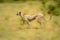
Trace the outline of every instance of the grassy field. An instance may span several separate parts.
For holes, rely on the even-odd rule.
[[[46,20],[43,20],[43,24],[42,25],[38,25],[40,24],[35,21],[37,20],[35,20],[30,23],[31,25],[32,26],[28,29],[26,29],[30,26],[26,24],[23,24],[21,18],[15,14],[20,11],[24,13],[25,14],[34,15],[32,14],[42,13],[45,14],[44,13],[45,13],[47,13],[42,11],[42,9],[41,11],[42,5],[41,3],[36,1],[37,2],[32,2],[18,3],[0,3],[0,40],[60,40],[60,18],[59,20],[60,16],[53,16],[53,17],[50,21],[49,19],[49,15],[47,14],[44,16]]]

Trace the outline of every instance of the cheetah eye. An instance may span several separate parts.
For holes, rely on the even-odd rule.
[[[19,13],[15,14],[18,15],[18,14]]]

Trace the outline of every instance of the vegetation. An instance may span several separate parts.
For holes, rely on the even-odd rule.
[[[37,0],[33,1],[35,0],[31,1],[33,0],[29,1],[26,1],[22,2],[23,0],[22,1],[18,0],[0,0],[0,40],[60,40],[60,8],[59,4],[60,6],[59,0],[47,0],[49,1],[45,0]],[[40,24],[35,21],[37,20],[35,20],[29,23],[32,25],[30,26],[25,23],[24,25],[23,22],[20,17],[16,15],[17,13],[17,12],[21,11],[23,13],[25,14],[23,15],[27,14],[31,15],[39,13],[41,13],[46,14],[44,16],[45,20],[41,20],[43,21],[42,24],[43,25],[38,25]],[[51,20],[49,20],[49,16],[52,15],[53,16]],[[28,28],[29,26],[29,30]],[[10,3],[11,2],[13,3]],[[42,9],[44,10],[41,10]]]

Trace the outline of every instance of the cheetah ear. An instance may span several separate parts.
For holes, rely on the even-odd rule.
[[[19,12],[19,15],[21,15],[21,12]]]
[[[21,12],[17,12],[16,16],[17,15],[21,15]]]

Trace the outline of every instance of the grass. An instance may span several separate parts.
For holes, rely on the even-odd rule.
[[[40,13],[44,13],[40,10],[40,7],[43,5],[41,3],[36,1],[37,2],[33,2],[19,3],[4,3],[0,4],[0,10],[1,8],[0,13],[0,40],[60,40],[60,31],[59,33],[60,30],[59,23],[60,25],[59,21],[60,23],[59,18],[60,16],[56,17],[53,17],[52,20],[49,20],[49,17],[47,13],[45,16],[44,16],[46,20],[44,21],[42,25],[40,25],[35,21],[37,20],[32,21],[31,24],[31,28],[33,29],[28,29],[26,28],[30,26],[26,24],[22,25],[22,21],[21,21],[20,17],[16,16],[16,13],[19,11],[21,11],[25,14],[30,14],[31,15],[36,14],[42,12]],[[55,23],[59,22],[58,23],[58,24]],[[40,29],[35,29],[38,28]],[[46,12],[45,11],[45,13],[46,13]],[[54,23],[54,21],[55,21],[55,22]],[[56,24],[56,25],[55,26],[55,24]]]

